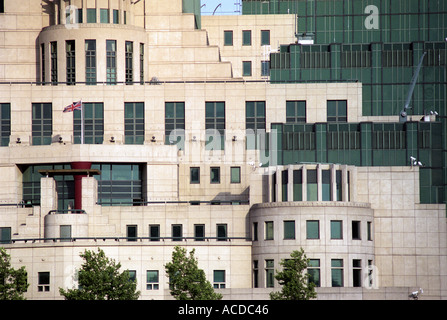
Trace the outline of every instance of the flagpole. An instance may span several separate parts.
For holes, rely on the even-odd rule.
[[[81,144],[84,144],[84,110],[82,100],[81,98]]]

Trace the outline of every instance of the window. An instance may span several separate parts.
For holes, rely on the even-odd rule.
[[[242,33],[242,45],[245,46],[250,46],[252,45],[251,34],[251,30],[243,30]]]
[[[273,288],[274,286],[274,260],[265,260],[265,264],[266,282],[266,287],[269,288]]]
[[[142,43],[140,43],[140,84],[144,84],[144,44]]]
[[[53,85],[56,85],[58,81],[58,65],[57,60],[58,62],[57,53],[57,42],[51,42],[50,44],[50,48],[51,76],[51,81]]]
[[[270,76],[270,62],[268,61],[261,61],[261,76],[266,77]]]
[[[252,76],[252,62],[250,61],[244,61],[242,62],[243,66],[242,64],[243,70],[243,76]]]
[[[194,240],[197,241],[204,241],[205,235],[205,225],[203,224],[198,224],[194,225]]]
[[[179,150],[183,150],[184,146],[185,115],[185,102],[165,102],[165,144],[171,145],[176,144]]]
[[[273,240],[274,238],[274,222],[272,221],[268,221],[266,222],[265,223],[265,240]]]
[[[84,144],[103,144],[104,128],[104,108],[103,103],[83,103],[84,113]],[[81,142],[81,110],[74,110],[73,115],[74,143],[79,145]]]
[[[318,199],[318,195],[317,176],[317,170],[313,169],[309,170],[307,170],[307,201],[317,201]]]
[[[126,84],[132,84],[133,82],[133,42],[129,41],[125,41],[125,78]]]
[[[217,224],[216,226],[216,230],[217,240],[220,241],[226,241],[227,239],[227,224]]]
[[[286,122],[289,123],[305,123],[306,121],[306,101],[286,101]]]
[[[331,239],[341,239],[343,238],[342,231],[342,221],[338,220],[332,220],[330,221],[331,235]]]
[[[246,149],[255,149],[260,143],[261,139],[260,135],[265,132],[266,126],[265,101],[246,101],[246,133],[247,137],[246,142]]]
[[[361,222],[359,221],[352,221],[352,240],[361,240]]]
[[[338,201],[342,201],[343,184],[342,181],[342,171],[340,170],[336,170],[336,200]]]
[[[136,275],[136,270],[127,270],[129,275],[129,281],[131,282],[135,282],[137,281],[136,278],[137,280]]]
[[[45,53],[45,44],[41,44],[41,82],[44,83],[46,79],[45,66],[45,58],[46,60]]]
[[[61,242],[66,242],[71,241],[72,234],[72,230],[71,225],[60,225],[60,237]]]
[[[66,81],[67,85],[74,85],[76,81],[76,70],[75,63],[76,65],[75,52],[75,41],[73,40],[67,40],[66,43]]]
[[[319,221],[317,220],[310,220],[306,221],[306,239],[319,239]]]
[[[372,222],[368,221],[367,224],[367,239],[368,241],[372,241]]]
[[[96,83],[96,40],[85,40],[85,44],[86,66],[86,84],[89,85],[95,85]]]
[[[158,225],[149,225],[149,233],[150,241],[160,241],[160,225],[156,224]]]
[[[133,242],[137,241],[137,225],[128,225],[126,226],[127,230],[126,234],[127,240],[127,241],[131,241]]]
[[[284,239],[295,239],[295,221],[284,221]]]
[[[345,100],[328,100],[327,103],[327,122],[347,122],[347,101]]]
[[[32,103],[32,145],[50,145],[52,138],[52,103]]]
[[[100,23],[109,23],[109,9],[102,9],[101,7],[100,12]]]
[[[50,290],[50,272],[38,272],[38,292],[49,292]]]
[[[220,167],[211,167],[210,170],[210,183],[212,184],[216,184],[220,183]]]
[[[253,263],[253,288],[258,288],[259,286],[259,275],[258,260],[254,260]]]
[[[331,259],[331,286],[334,287],[343,287],[343,260],[341,259]]]
[[[119,10],[113,9],[113,24],[119,24]]]
[[[261,33],[261,46],[264,45],[270,45],[270,30],[262,30]]]
[[[11,107],[10,103],[0,103],[0,146],[7,146],[9,145],[11,130]]]
[[[230,170],[231,179],[231,183],[240,183],[241,181],[241,176],[240,167],[231,167]]]
[[[353,287],[361,287],[362,285],[362,269],[361,260],[359,259],[354,259],[352,260],[353,266]]]
[[[257,222],[253,222],[253,241],[258,241],[258,224]]]
[[[4,0],[0,0],[0,13],[5,13],[4,4]]]
[[[190,170],[190,184],[200,184],[200,167],[191,167]]]
[[[183,238],[182,231],[182,225],[180,224],[175,224],[173,225],[172,226],[172,241],[182,241],[182,236]]]
[[[125,144],[143,144],[144,142],[145,131],[144,126],[144,102],[126,102],[125,105]]]
[[[322,170],[322,201],[331,201],[332,196],[331,195],[331,171],[329,170]]]
[[[11,227],[0,227],[0,244],[7,244],[11,242]]]
[[[116,74],[117,73],[116,68],[116,40],[106,40],[106,78],[107,84],[116,84],[117,79]]]
[[[233,46],[233,31],[224,31],[224,46]]]
[[[146,287],[147,290],[159,290],[159,271],[157,270],[147,270],[147,274]]]
[[[96,9],[92,8],[87,8],[87,23],[95,23],[97,22],[96,15]]]
[[[321,283],[320,282],[320,259],[310,259],[309,262],[308,266],[307,271],[309,275],[309,279],[308,277],[309,282],[314,283],[316,287],[320,287]]]
[[[216,289],[223,289],[226,287],[225,282],[225,270],[214,270],[213,275],[213,287]]]
[[[224,150],[225,142],[225,102],[206,102],[205,107],[205,118],[206,140],[206,150]]]

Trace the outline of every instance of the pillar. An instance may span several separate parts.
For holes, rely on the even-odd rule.
[[[82,210],[82,178],[88,176],[86,175],[74,175],[75,193],[75,201],[74,205],[76,210]],[[72,162],[71,164],[71,168],[74,169],[90,169],[91,167],[91,162]]]

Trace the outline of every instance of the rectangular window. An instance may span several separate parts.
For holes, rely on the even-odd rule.
[[[322,201],[331,201],[332,197],[331,192],[331,171],[329,170],[322,170]]]
[[[286,101],[286,122],[289,123],[305,123],[306,121],[306,101]]]
[[[143,144],[144,142],[145,131],[144,124],[145,119],[144,114],[144,102],[125,102],[125,120],[124,118],[125,125],[125,144]]]
[[[210,170],[210,183],[213,184],[219,184],[220,182],[220,167],[211,167]]]
[[[103,144],[104,128],[104,108],[103,103],[83,103],[81,108],[84,108],[84,144]],[[74,110],[73,115],[74,140],[74,144],[81,144],[81,110]]]
[[[5,13],[4,4],[4,0],[0,0],[0,13]]]
[[[125,78],[126,84],[132,84],[133,82],[133,42],[129,41],[125,41]]]
[[[156,224],[158,225],[149,225],[149,233],[150,241],[160,241],[160,225]]]
[[[242,62],[243,72],[242,76],[252,76],[252,62],[250,61],[244,61]]]
[[[51,81],[53,85],[57,85],[58,81],[58,65],[57,60],[58,62],[57,53],[57,43],[56,41],[50,43],[50,49],[51,69]]]
[[[307,271],[309,275],[309,279],[308,277],[309,282],[314,283],[316,287],[320,287],[321,283],[320,282],[320,259],[310,259],[309,262],[308,266]]]
[[[113,24],[119,24],[119,10],[114,9],[113,12]]]
[[[266,77],[270,76],[270,62],[268,61],[261,61],[261,76]]]
[[[220,241],[227,241],[227,236],[228,238],[227,231],[227,224],[217,224],[216,227],[216,232],[217,240]]]
[[[129,281],[131,282],[135,282],[137,281],[137,277],[136,270],[127,270],[129,275]]]
[[[149,290],[159,290],[159,271],[157,270],[147,270],[146,289]]]
[[[343,260],[341,259],[331,259],[331,286],[334,287],[343,287]]]
[[[268,221],[266,222],[265,223],[265,240],[273,240],[274,238],[274,222],[272,221]]]
[[[262,140],[261,137],[264,132],[265,134],[266,126],[266,115],[265,110],[266,106],[265,101],[247,101],[246,104],[246,149],[255,149],[260,147],[259,145]]]
[[[252,236],[253,241],[258,241],[258,222],[253,222],[253,238]]]
[[[310,220],[306,221],[306,239],[319,239],[319,221],[317,220]]]
[[[258,260],[254,260],[253,263],[253,288],[258,288],[259,286],[259,273]]]
[[[179,150],[184,150],[185,124],[185,102],[165,102],[165,144],[172,145],[176,144]]]
[[[46,60],[45,53],[45,44],[42,43],[41,46],[41,82],[44,83],[46,79],[45,68],[45,58]]]
[[[213,285],[214,289],[223,289],[226,287],[225,282],[225,270],[214,270],[213,275]]]
[[[206,140],[206,150],[224,150],[225,142],[225,102],[206,102],[205,107],[205,118]]]
[[[261,33],[261,46],[266,45],[270,45],[270,30],[262,30]]]
[[[190,184],[200,184],[200,167],[191,167],[190,170]]]
[[[75,41],[73,40],[67,40],[66,43],[66,81],[67,85],[74,85],[76,81],[76,72],[75,45]]]
[[[251,34],[251,30],[243,30],[242,33],[242,45],[245,46],[251,46],[252,44]]]
[[[107,84],[116,84],[117,78],[116,73],[117,75],[116,66],[116,40],[106,40],[106,78]]]
[[[331,239],[343,239],[342,228],[342,221],[340,220],[331,220],[330,224],[331,232]]]
[[[38,292],[49,292],[50,290],[50,272],[38,272]]]
[[[372,222],[368,221],[367,224],[367,239],[368,241],[372,241]]]
[[[183,234],[182,231],[182,225],[180,224],[176,224],[172,225],[172,241],[182,241]]]
[[[52,103],[32,103],[32,145],[50,145],[52,140]]]
[[[0,103],[0,146],[7,146],[9,145],[11,130],[11,107],[10,103]]]
[[[327,122],[347,122],[347,101],[345,100],[328,100],[327,103]]]
[[[352,221],[352,240],[361,240],[361,222],[359,221]]]
[[[100,23],[109,23],[109,9],[102,9],[101,7],[100,12]]]
[[[11,243],[11,227],[0,227],[0,244],[7,244]]]
[[[359,259],[354,259],[352,260],[353,266],[353,287],[361,287],[362,285],[362,269],[361,260]]]
[[[72,235],[72,229],[71,225],[60,225],[60,241],[63,242],[67,242],[71,241]]]
[[[307,201],[316,201],[318,200],[318,196],[317,177],[317,170],[313,169],[309,170],[307,170]]]
[[[233,46],[233,31],[224,31],[224,45],[227,46]]]
[[[96,13],[96,9],[94,8],[87,8],[87,23],[95,23],[97,22]]]
[[[197,241],[204,241],[205,235],[205,225],[203,224],[198,224],[194,225],[194,240]]]
[[[266,282],[266,287],[269,288],[273,288],[274,286],[274,260],[265,260],[265,264]]]
[[[144,44],[142,43],[140,43],[140,84],[144,84]]]
[[[95,85],[96,83],[96,40],[85,40],[85,44],[86,66],[86,84],[89,85]]]
[[[127,231],[126,233],[127,241],[133,241],[131,242],[137,241],[137,225],[127,225],[126,227]]]
[[[231,167],[230,169],[231,179],[231,183],[240,183],[241,181],[241,171],[240,173],[241,168],[239,167]]]
[[[295,239],[295,221],[284,221],[284,239]]]

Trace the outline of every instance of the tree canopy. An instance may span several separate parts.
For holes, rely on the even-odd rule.
[[[25,300],[23,294],[26,292],[29,285],[27,281],[27,274],[26,270],[24,266],[18,269],[11,268],[10,258],[5,249],[0,247],[0,300]]]

